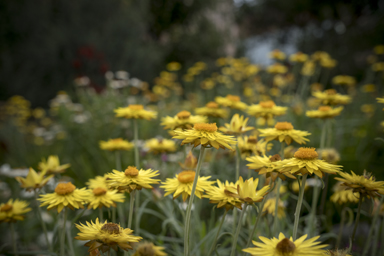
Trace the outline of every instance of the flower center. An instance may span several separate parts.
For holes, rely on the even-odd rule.
[[[248,143],[253,144],[257,144],[258,140],[256,136],[250,136],[247,141]]]
[[[319,111],[326,112],[331,110],[332,108],[329,106],[320,106],[318,109]]]
[[[216,123],[210,123],[212,124],[206,123],[202,123],[198,124],[195,124],[194,127],[195,130],[209,132],[216,132],[217,130],[217,128]]]
[[[120,228],[118,224],[112,223],[107,223],[102,226],[101,231],[102,231],[106,232],[110,234],[119,234],[120,232]]]
[[[283,238],[276,246],[276,248],[283,256],[287,256],[294,252],[296,248],[295,244],[287,238]]]
[[[280,155],[278,154],[276,154],[272,156],[268,159],[272,162],[280,161],[281,159]]]
[[[143,105],[137,104],[133,104],[128,106],[130,108],[128,109],[135,110],[142,110],[143,109]]]
[[[273,101],[269,100],[267,101],[260,101],[259,105],[263,108],[272,108],[276,105],[275,104]]]
[[[325,91],[327,95],[336,95],[337,93],[338,92],[334,89],[329,89]]]
[[[56,186],[55,191],[57,194],[62,195],[66,195],[71,193],[77,188],[70,182],[66,183],[60,183]]]
[[[186,171],[183,171],[177,175],[179,176],[177,177],[179,182],[184,183],[189,183],[194,181],[195,175],[196,174],[195,171],[190,170]]]
[[[315,150],[315,148],[310,148],[300,147],[299,150],[294,153],[294,157],[300,159],[308,160],[312,159],[316,159],[318,157],[318,153]]]
[[[93,190],[93,194],[96,196],[100,196],[106,194],[107,190],[103,188],[99,187],[98,187],[94,189]]]
[[[238,102],[240,101],[240,97],[238,96],[228,94],[226,97],[228,100]]]
[[[10,204],[6,204],[4,205],[0,208],[0,212],[7,212],[12,210],[13,208],[14,207]]]
[[[138,176],[139,172],[137,168],[133,166],[128,166],[128,167],[125,171],[125,175],[128,176]]]
[[[191,113],[187,111],[182,111],[177,114],[178,119],[188,119],[191,115]]]
[[[289,122],[277,122],[275,126],[275,129],[280,130],[291,130],[293,129],[293,125]]]
[[[215,102],[208,102],[206,105],[206,107],[211,108],[217,108],[220,106]]]

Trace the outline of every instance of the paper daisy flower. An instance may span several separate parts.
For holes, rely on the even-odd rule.
[[[244,116],[240,116],[239,114],[235,114],[232,118],[229,124],[227,123],[223,124],[226,126],[224,127],[220,127],[219,130],[223,132],[225,134],[236,135],[240,135],[246,132],[255,129],[252,127],[247,127],[247,123],[249,118],[244,118]]]
[[[310,140],[304,137],[307,136],[311,135],[311,133],[305,131],[295,130],[292,124],[288,122],[278,122],[275,126],[274,128],[261,129],[257,129],[260,131],[260,136],[265,138],[267,142],[274,140],[278,140],[279,142],[283,142],[283,141],[288,145],[290,145],[292,141],[294,141],[299,144],[305,144],[307,143],[305,142]]]
[[[348,189],[347,190],[345,186],[341,186],[341,184],[343,183],[339,182],[333,187],[334,192],[330,199],[332,202],[340,204],[349,203],[358,203],[359,199],[359,193],[357,192],[353,192],[352,190]]]
[[[229,114],[227,110],[228,109],[221,109],[217,103],[215,102],[209,102],[204,106],[206,107],[197,108],[196,107],[195,112],[197,115],[201,115],[211,117],[223,118],[227,118]]]
[[[70,182],[66,183],[59,183],[56,187],[54,193],[49,193],[42,195],[38,199],[41,203],[40,207],[48,205],[48,210],[56,208],[59,213],[63,210],[64,207],[68,207],[72,209],[77,208],[75,209],[84,208],[83,204],[88,203],[89,194],[85,188],[78,189]]]
[[[269,57],[270,59],[283,60],[286,58],[286,54],[278,49],[277,49],[273,50],[273,51],[269,53]]]
[[[88,191],[89,193],[88,201],[89,201],[88,209],[94,208],[93,209],[104,207],[108,208],[112,207],[116,207],[116,202],[120,202],[120,203],[124,202],[125,197],[124,194],[120,193],[119,194],[117,190],[108,190],[102,187],[98,187],[90,191]]]
[[[265,141],[264,139],[258,140],[256,136],[242,136],[244,137],[239,137],[237,138],[238,142],[238,147],[240,151],[242,159],[251,155],[263,155],[272,148],[272,144]]]
[[[247,112],[250,116],[253,116],[257,118],[262,118],[265,120],[269,120],[274,118],[272,117],[278,116],[285,115],[287,110],[287,107],[276,106],[274,102],[270,100],[268,101],[262,101],[261,100],[259,104],[249,106]]]
[[[11,199],[6,203],[4,203],[0,204],[0,223],[3,222],[10,222],[23,221],[25,217],[24,214],[32,210],[32,209],[28,207],[30,205],[25,201],[21,201],[17,199],[15,200]]]
[[[287,67],[279,63],[275,63],[267,67],[266,71],[269,73],[274,74],[283,74],[287,73],[288,69]]]
[[[332,82],[332,83],[338,85],[343,85],[352,86],[356,84],[356,79],[353,77],[345,75],[340,75],[333,77]]]
[[[269,198],[265,203],[263,209],[263,213],[265,214],[269,214],[273,216],[275,216],[276,200],[276,198]],[[281,219],[285,217],[286,216],[285,211],[285,207],[283,201],[279,200],[278,205],[278,210],[277,214],[279,219]]]
[[[39,189],[45,186],[46,184],[54,175],[50,175],[46,177],[45,176],[46,172],[44,171],[37,173],[36,172],[33,168],[29,168],[29,170],[28,174],[26,178],[20,177],[16,177],[15,179],[20,183],[22,188],[24,188],[28,191],[30,191],[35,189]]]
[[[255,169],[256,173],[257,171],[259,175],[267,174],[266,175],[267,178],[271,177],[274,182],[278,176],[280,178],[285,181],[286,177],[285,176],[290,177],[288,178],[296,179],[296,177],[289,173],[281,173],[280,169],[281,169],[283,162],[281,159],[280,155],[276,154],[277,155],[271,156],[269,157],[265,155],[261,156],[254,156],[246,158],[246,160],[251,163],[247,164],[247,165],[249,169]]]
[[[377,102],[383,104],[384,104],[384,98],[376,98]],[[383,109],[384,111],[384,108]]]
[[[351,98],[350,96],[346,95],[338,94],[336,90],[334,89],[328,89],[323,92],[319,91],[312,92],[312,94],[313,96],[321,101],[321,104],[326,105],[345,105],[350,103],[352,99]]]
[[[371,174],[364,171],[364,175],[357,175],[351,170],[351,174],[340,172],[339,171],[339,175],[343,178],[337,177],[334,179],[341,181],[342,183],[341,185],[346,187],[346,188],[358,193],[363,197],[379,197],[384,194],[384,181],[375,181],[375,178]]]
[[[161,139],[153,138],[154,139],[147,140],[145,143],[145,148],[149,149],[148,150],[148,152],[153,152],[154,154],[163,153],[172,152],[176,151],[176,143],[172,140],[165,139]]]
[[[253,244],[257,247],[243,249],[243,251],[249,253],[254,256],[323,256],[326,251],[322,249],[328,245],[320,245],[320,242],[318,242],[319,236],[306,240],[307,235],[302,236],[294,241],[291,236],[288,240],[281,232],[278,238],[269,239],[265,237],[260,236],[259,239],[263,242],[257,242],[253,241]]]
[[[107,182],[106,182],[108,173],[103,176],[96,176],[95,178],[91,179],[88,180],[85,184],[87,185],[88,189],[93,189],[101,187],[102,188],[108,188]]]
[[[123,250],[128,251],[128,249],[132,249],[131,243],[139,242],[142,238],[141,237],[132,235],[133,230],[127,228],[123,228],[119,225],[114,223],[107,223],[107,221],[100,223],[98,217],[94,224],[91,220],[91,223],[87,222],[86,221],[86,225],[82,224],[75,224],[79,231],[75,239],[85,241],[90,240],[84,245],[91,248],[87,251],[90,252],[97,249],[104,253],[110,250],[112,247],[116,252],[119,248]]]
[[[289,58],[291,62],[296,62],[303,63],[308,60],[308,55],[301,52],[296,52],[298,53],[291,54]]]
[[[162,250],[165,250],[165,248],[160,246],[156,246],[152,243],[146,242],[144,242],[139,244],[136,250],[133,254],[132,256],[167,256],[167,254]]]
[[[217,127],[215,123],[209,124],[204,123],[200,124],[195,124],[193,128],[189,130],[179,131],[175,131],[176,136],[172,137],[174,138],[183,140],[181,145],[188,144],[192,144],[196,147],[201,144],[202,146],[207,147],[211,146],[217,149],[221,148],[223,149],[227,148],[232,149],[231,145],[237,144],[235,140],[232,136],[225,135],[217,131]]]
[[[149,120],[153,119],[157,117],[157,112],[148,110],[145,110],[143,105],[129,105],[128,107],[120,108],[114,110],[115,114],[116,112],[116,117],[120,117],[130,119],[142,119]]]
[[[191,129],[195,123],[206,123],[208,120],[206,116],[195,115],[191,115],[191,113],[187,111],[182,111],[177,114],[177,115],[173,117],[167,116],[163,118],[162,117],[162,121],[160,125],[164,126],[164,129],[168,129],[173,130],[178,128],[183,129]]]
[[[242,209],[242,202],[238,197],[237,191],[237,187],[238,183],[234,183],[226,181],[223,183],[219,180],[217,180],[217,187],[215,186],[211,186],[204,197],[209,199],[210,203],[217,204],[217,208],[220,208],[225,207],[227,211],[236,207],[240,209]]]
[[[332,118],[339,115],[343,109],[343,107],[342,106],[335,108],[333,108],[329,106],[321,106],[317,109],[319,110],[312,110],[306,111],[306,116],[310,117],[311,118],[320,118],[324,119],[328,118]]]
[[[122,172],[115,170],[111,173],[108,174],[107,180],[107,184],[109,188],[116,189],[121,192],[122,191],[132,192],[134,190],[140,190],[143,188],[149,189],[153,188],[150,184],[159,184],[160,179],[156,179],[152,178],[159,175],[159,172],[151,169],[146,170],[142,169],[138,170],[137,168],[132,166],[128,166],[126,170]]]
[[[334,174],[341,170],[342,166],[328,163],[326,161],[318,159],[318,155],[314,148],[305,148],[301,147],[295,153],[293,158],[287,159],[282,161],[281,173],[289,172],[295,175],[299,173],[303,175],[308,173],[310,175],[315,174],[322,179],[323,173],[327,173]]]
[[[60,165],[60,162],[58,156],[50,155],[47,160],[43,159],[38,165],[39,169],[48,174],[51,174],[62,173],[71,166],[68,164]]]
[[[121,138],[114,138],[116,139],[111,139],[107,141],[101,141],[100,140],[99,145],[102,150],[115,151],[119,150],[126,151],[127,151],[133,148],[134,146],[134,144],[130,142]]]
[[[258,190],[257,189],[258,184],[259,180],[251,178],[244,181],[242,177],[240,177],[238,181],[237,193],[239,198],[240,199],[245,203],[251,204],[262,201],[264,197],[268,192],[270,187],[269,185],[263,187],[262,189]]]
[[[165,192],[166,192],[164,196],[170,195],[170,194],[174,193],[173,196],[174,199],[181,195],[184,202],[191,195],[192,189],[193,184],[196,172],[188,169],[187,171],[183,171],[175,176],[175,178],[169,178],[161,184],[160,188],[164,188]],[[205,191],[209,190],[211,185],[215,183],[215,181],[207,181],[211,176],[203,177],[199,176],[197,182],[195,194],[200,199]]]
[[[340,160],[340,155],[336,149],[332,148],[326,148],[318,150],[319,158],[326,161],[327,162],[333,164],[337,164]]]
[[[241,101],[240,97],[238,96],[228,94],[226,97],[221,97],[219,96],[215,98],[215,102],[222,106],[228,107],[233,109],[244,110],[247,108],[247,104],[242,102]]]

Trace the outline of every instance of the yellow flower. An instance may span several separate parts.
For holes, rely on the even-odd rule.
[[[284,60],[286,58],[286,54],[283,52],[277,49],[273,50],[273,51],[269,53],[269,58],[274,59],[280,60]]]
[[[291,185],[291,189],[295,192],[298,193],[302,184],[300,180],[297,182],[293,182]],[[310,186],[309,185],[307,181],[305,184],[305,186],[304,190],[306,191],[308,190]],[[300,187],[298,183],[299,181],[300,183]]]
[[[307,235],[302,236],[294,241],[292,237],[289,239],[285,237],[281,232],[278,238],[274,238],[270,239],[260,236],[259,239],[264,243],[252,241],[256,247],[243,249],[243,251],[251,254],[254,256],[324,256],[325,251],[322,249],[328,245],[320,245],[320,242],[318,242],[319,236],[306,240]]]
[[[312,61],[306,61],[303,66],[301,72],[302,75],[307,76],[312,76],[314,74],[315,68],[315,63]]]
[[[115,109],[114,112],[116,113],[116,117],[121,117],[129,119],[142,119],[149,120],[153,119],[157,117],[157,112],[144,109],[143,105],[129,105],[128,107]]]
[[[109,251],[112,247],[116,252],[119,248],[123,250],[128,251],[128,249],[132,249],[130,243],[134,243],[138,242],[143,238],[136,236],[132,235],[133,230],[127,228],[123,229],[120,225],[113,223],[107,223],[107,221],[100,223],[98,217],[94,224],[91,220],[91,223],[87,222],[86,221],[86,225],[82,224],[75,224],[79,231],[75,239],[84,241],[91,240],[84,245],[90,247],[88,252],[98,249],[102,251],[103,253]]]
[[[169,71],[177,71],[181,69],[181,64],[177,62],[171,62],[166,65],[168,66],[166,66]]]
[[[68,164],[60,165],[60,162],[58,156],[50,155],[47,160],[43,159],[38,165],[40,170],[44,171],[42,172],[47,172],[47,174],[50,174],[63,173],[65,170],[66,169],[70,167],[70,164]]]
[[[353,191],[348,189],[347,190],[345,186],[341,186],[342,182],[338,182],[334,187],[333,189],[334,191],[333,195],[330,198],[330,200],[335,203],[342,204],[351,202],[352,203],[357,203],[359,200],[359,193]]]
[[[305,142],[310,140],[304,137],[307,136],[311,135],[311,133],[305,131],[295,130],[292,124],[288,122],[278,122],[275,126],[274,128],[260,129],[258,130],[261,132],[260,136],[262,137],[266,137],[266,141],[268,142],[273,140],[277,140],[282,143],[284,140],[287,145],[291,144],[292,140],[299,144],[305,144],[307,143]]]
[[[301,52],[297,52],[297,53],[291,55],[289,59],[291,60],[289,61],[295,62],[299,62],[303,63],[304,62],[308,59],[308,55]]]
[[[225,127],[220,127],[219,130],[226,134],[234,135],[238,135],[242,134],[246,132],[255,129],[252,127],[247,127],[247,123],[249,118],[244,118],[244,116],[239,116],[239,114],[235,114],[232,118],[230,122],[230,124],[226,123],[225,122]]]
[[[36,172],[33,168],[29,168],[29,170],[28,174],[26,178],[21,177],[17,177],[15,178],[20,184],[21,182],[21,187],[27,189],[25,190],[29,191],[36,189],[39,189],[45,186],[46,184],[54,175],[50,175],[46,177],[44,177],[46,173],[45,171],[44,171],[37,173]]]
[[[318,153],[320,157],[320,159],[324,160],[329,163],[333,164],[337,164],[340,160],[340,154],[338,153],[336,149],[332,148],[324,148],[326,149],[322,149],[318,150]]]
[[[93,179],[89,179],[88,182],[85,183],[89,189],[94,189],[99,187],[104,188],[108,188],[106,181],[107,177],[107,174],[103,175],[105,176],[97,176]]]
[[[287,67],[279,63],[275,63],[267,67],[267,72],[273,74],[283,74],[287,73],[288,69]]]
[[[163,118],[162,117],[162,122],[160,125],[164,126],[164,129],[169,129],[173,130],[178,128],[185,129],[191,129],[195,123],[204,123],[208,121],[207,117],[198,115],[195,116],[191,115],[191,113],[187,111],[182,111],[177,114],[177,115],[173,117],[167,116]]]
[[[361,87],[361,91],[365,93],[371,93],[376,91],[376,87],[375,84],[366,84]]]
[[[383,71],[384,71],[384,62],[377,62],[376,64],[375,62],[372,66],[372,70],[376,72]]]
[[[228,112],[227,109],[221,109],[217,103],[212,101],[213,102],[208,102],[205,107],[197,108],[195,109],[195,113],[199,115],[207,116],[212,117],[225,118],[228,116]]]
[[[225,97],[219,97],[221,96],[215,97],[215,102],[216,102],[220,105],[234,109],[243,110],[247,108],[247,104],[242,102],[241,101],[239,96],[231,95],[229,94]]]
[[[325,68],[333,68],[337,65],[337,61],[331,58],[324,58],[320,60],[320,65]]]
[[[209,124],[203,124],[195,124],[193,129],[181,131],[175,131],[176,136],[172,137],[178,139],[183,139],[182,144],[180,145],[189,144],[193,144],[195,148],[200,144],[205,147],[211,146],[217,149],[221,148],[223,149],[227,148],[232,149],[231,145],[237,144],[233,136],[224,135],[217,131],[217,127],[215,123]]]
[[[347,95],[342,95],[337,93],[336,90],[332,89],[328,89],[323,92],[317,91],[313,92],[312,95],[321,101],[321,104],[326,105],[343,105],[347,104],[351,102],[351,97]]]
[[[89,196],[88,198],[89,202],[88,209],[94,208],[93,209],[104,207],[108,208],[113,207],[111,206],[116,207],[116,202],[124,202],[125,197],[124,194],[120,193],[119,194],[117,190],[109,190],[103,187],[98,187],[91,190],[93,191],[87,191],[89,192]]]
[[[48,210],[52,209],[57,207],[57,211],[60,213],[64,207],[68,207],[72,209],[77,208],[75,209],[84,208],[83,204],[88,203],[89,195],[85,188],[78,189],[70,182],[67,183],[59,183],[56,187],[54,193],[49,193],[39,196],[41,197],[37,199],[42,202],[40,206],[48,205]]]
[[[242,158],[249,157],[247,156],[254,155],[263,155],[265,154],[267,150],[270,151],[273,145],[272,144],[265,141],[264,139],[258,140],[256,136],[245,136],[243,137],[238,137],[238,145],[241,155]]]
[[[128,141],[121,138],[117,138],[115,139],[110,139],[107,141],[100,141],[99,144],[101,149],[104,150],[114,151],[119,150],[123,150],[127,151],[133,148],[134,146],[134,144],[129,142]]]
[[[259,104],[249,106],[247,112],[250,116],[259,117],[261,117],[267,120],[277,116],[285,115],[287,110],[287,107],[276,106],[274,102],[270,100],[268,101],[260,101]]]
[[[273,216],[275,216],[276,200],[276,198],[270,198],[265,202],[262,213],[263,212],[266,214],[270,214]],[[285,207],[283,202],[279,199],[278,206],[278,210],[277,214],[279,219],[283,218],[286,216],[285,211]]]
[[[241,175],[238,181],[237,191],[237,195],[244,203],[253,204],[253,203],[262,201],[264,197],[269,191],[270,186],[268,185],[257,191],[258,184],[259,180],[251,178],[244,181]]]
[[[301,173],[302,175],[306,174],[310,174],[310,175],[314,174],[322,178],[324,172],[327,173],[334,174],[341,170],[339,169],[343,166],[330,164],[322,160],[318,160],[318,155],[314,148],[305,148],[301,147],[294,155],[294,158],[287,159],[283,160],[281,173],[289,172],[294,175]]]
[[[356,79],[350,76],[343,75],[339,75],[334,77],[333,76],[332,82],[337,85],[344,85],[351,86],[356,84]]]
[[[113,169],[113,172],[108,174],[107,183],[108,187],[114,189],[121,191],[128,191],[129,193],[135,190],[140,190],[143,188],[151,189],[153,187],[149,184],[159,184],[160,179],[152,179],[159,175],[158,171],[154,171],[151,169],[146,170],[142,169],[138,170],[137,168],[132,166],[128,166],[128,168],[123,172],[118,171]]]
[[[384,104],[384,98],[376,98],[377,102],[383,104]],[[384,111],[384,108],[383,109]]]
[[[227,211],[236,207],[240,209],[242,209],[242,201],[238,198],[237,194],[237,190],[238,182],[234,183],[226,181],[223,183],[219,180],[217,180],[217,187],[215,186],[210,187],[210,189],[206,191],[207,195],[203,196],[210,199],[210,203],[217,204],[217,208],[225,207]]]
[[[360,196],[367,197],[379,197],[384,194],[384,181],[375,181],[375,178],[370,174],[364,171],[364,175],[357,175],[351,170],[351,174],[340,172],[339,171],[339,175],[343,178],[336,177],[335,179],[343,182],[342,185],[351,190],[360,194]]]
[[[375,54],[380,55],[384,54],[384,45],[378,45],[373,48]]]
[[[148,152],[152,152],[156,154],[161,153],[172,152],[176,151],[176,145],[174,141],[173,140],[163,139],[154,138],[149,140],[148,139],[145,143],[145,146],[148,150]]]
[[[290,177],[288,178],[297,179],[292,174],[288,173],[281,173],[280,169],[282,165],[282,163],[280,155],[276,154],[276,155],[269,157],[265,155],[261,156],[254,156],[246,158],[247,161],[251,163],[247,164],[250,170],[251,169],[255,169],[256,173],[257,171],[259,175],[267,174],[266,175],[267,178],[272,177],[272,180],[275,181],[277,177],[281,178],[282,180],[286,180],[285,176]]]
[[[15,222],[24,220],[25,217],[24,214],[32,210],[32,209],[27,206],[29,206],[27,202],[25,201],[21,201],[17,199],[16,200],[10,199],[7,203],[3,204],[5,203],[0,204],[0,223],[3,222]]]
[[[152,243],[146,242],[139,244],[135,252],[132,256],[166,256],[168,255],[164,252],[162,251],[166,248],[160,246],[156,246]]]
[[[311,55],[311,58],[315,61],[322,61],[320,60],[324,59],[330,58],[330,56],[327,52],[321,51],[317,51]]]
[[[310,117],[311,118],[321,118],[323,119],[328,118],[332,118],[339,115],[343,109],[343,107],[342,106],[334,108],[333,108],[329,106],[321,106],[317,109],[319,110],[312,110],[306,111],[306,116]]]
[[[195,176],[195,171],[187,170],[175,175],[175,178],[169,178],[164,182],[162,182],[162,186],[159,188],[164,188],[166,192],[164,196],[174,193],[173,196],[174,200],[181,194],[184,202],[191,195],[193,183]],[[197,182],[195,193],[197,197],[201,198],[204,192],[205,191],[209,190],[211,185],[215,183],[214,181],[207,181],[211,176],[203,177],[199,176]]]

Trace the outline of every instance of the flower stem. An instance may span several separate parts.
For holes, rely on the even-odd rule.
[[[133,213],[134,208],[135,194],[136,191],[135,190],[130,193],[130,203],[129,214],[127,227],[130,229],[131,229]]]
[[[369,232],[368,237],[366,241],[367,241],[364,248],[363,253],[362,255],[364,256],[369,253],[367,252],[369,251],[372,239],[373,231],[374,231],[376,226],[378,226],[377,223],[378,217],[380,210],[380,208],[383,202],[384,197],[382,196],[380,199],[378,206],[375,212],[374,211],[374,215]],[[375,243],[373,247],[375,247],[378,245],[376,244]]]
[[[115,156],[116,170],[121,171],[121,152],[117,150],[116,152],[115,150]]]
[[[44,221],[43,220],[42,216],[41,209],[39,206],[37,199],[38,198],[38,194],[37,190],[34,190],[35,202],[36,200],[37,206],[37,211],[39,218],[40,219],[44,234],[45,239],[50,252],[52,252],[52,248],[48,238],[47,229]]]
[[[278,210],[280,195],[280,189],[282,181],[279,177],[278,180],[276,194],[275,211],[274,222],[273,231],[273,235],[275,235],[277,236],[279,220],[278,217]],[[284,159],[284,155],[285,143],[283,142],[281,142],[281,147],[280,156],[282,160]]]
[[[320,149],[324,149],[325,147],[325,142],[327,130],[328,125],[327,127],[328,121],[326,120],[324,120],[321,133],[320,148]]]
[[[297,204],[295,213],[295,217],[293,231],[293,240],[295,241],[297,237],[297,234],[299,222],[301,209],[304,194],[305,186],[306,181],[308,174],[305,174],[302,179],[301,185],[299,193],[299,196]]]
[[[99,221],[102,222],[103,222],[103,212],[102,207],[99,207]]]
[[[247,208],[248,204],[245,204],[238,221],[238,223],[236,231],[232,245],[232,248],[230,256],[235,256],[236,247],[238,239],[238,238],[240,231],[242,220]]]
[[[214,239],[211,247],[209,251],[208,256],[210,256],[212,253],[216,245],[217,241],[217,239],[221,230],[223,223],[225,219],[226,215],[228,211],[226,210],[219,225],[218,230]]]
[[[201,146],[200,153],[197,166],[194,180],[191,193],[188,204],[186,212],[185,226],[184,229],[184,256],[189,256],[189,243],[190,227],[191,211],[196,188],[198,179],[200,173],[201,165],[202,165],[205,148],[206,147]]]
[[[345,218],[346,210],[345,206],[344,206],[341,213],[341,218],[339,232],[338,237],[336,243],[336,248],[340,248],[340,244],[342,236],[343,228],[344,230]]]
[[[66,228],[67,212],[67,207],[64,207],[63,218],[63,224],[62,231],[60,239],[60,256],[65,256],[65,244]]]
[[[17,256],[18,256],[17,251],[16,240],[16,236],[15,231],[14,224],[12,221],[10,224],[11,231],[11,235],[13,250],[14,255]]]
[[[239,178],[240,172],[240,155],[240,151],[237,143],[236,146],[236,153],[235,151],[236,159],[236,167],[235,180],[236,182]],[[232,233],[235,232],[236,226],[237,212],[235,209],[233,212],[233,222]]]
[[[357,228],[359,222],[361,209],[362,201],[363,196],[360,193],[359,196],[359,201],[358,206],[357,213],[355,221],[355,223],[351,238],[350,239],[350,243],[348,251],[350,253],[352,249],[352,244],[355,238],[355,236]]]
[[[140,169],[139,162],[139,157],[138,140],[138,121],[137,119],[133,119],[134,129],[134,150],[135,164],[136,168]]]
[[[309,237],[313,237],[315,221],[315,217],[317,208],[317,204],[319,196],[320,188],[319,186],[315,186],[313,190],[312,206],[309,218]],[[317,180],[317,176],[315,176],[316,182]]]

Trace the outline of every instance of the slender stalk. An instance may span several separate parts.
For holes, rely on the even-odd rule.
[[[276,194],[275,211],[274,222],[273,231],[273,235],[276,235],[277,237],[279,220],[278,217],[278,210],[280,195],[280,189],[282,181],[278,177],[277,189]],[[281,147],[280,156],[283,161],[284,158],[284,153],[285,143],[283,142],[281,142]]]
[[[115,150],[115,156],[116,170],[121,171],[121,165],[122,167],[121,162],[121,152],[117,150],[116,152]]]
[[[236,167],[235,180],[236,182],[239,178],[240,172],[240,155],[240,151],[237,143],[236,146],[236,154],[235,152],[236,158]],[[233,220],[232,233],[235,232],[236,227],[237,211],[238,210],[234,210],[233,213]]]
[[[331,132],[328,128],[332,125],[331,124],[329,120],[325,119],[323,123],[323,125],[321,134],[320,149],[324,150],[325,146],[325,143],[327,135],[330,136]],[[328,189],[329,175],[326,173],[324,177],[324,189],[323,189],[321,198],[320,207],[319,211],[321,216],[323,213]],[[314,216],[312,216],[312,214],[316,214],[316,205],[315,210],[311,212],[310,220],[312,220],[312,222],[310,222],[310,230],[311,232]],[[314,194],[319,194],[317,190],[321,189],[319,187],[315,187],[314,190]],[[314,207],[313,200],[312,203],[312,208]],[[309,234],[311,238],[311,233],[309,233]],[[317,200],[316,198],[316,203],[317,205]]]
[[[102,222],[103,222],[103,212],[102,207],[100,207],[98,208],[99,214],[99,221]]]
[[[293,231],[293,240],[295,241],[297,237],[297,234],[299,222],[301,209],[304,194],[305,186],[306,181],[308,174],[305,174],[302,179],[301,185],[299,193],[299,196],[297,204],[295,213],[295,217]]]
[[[140,168],[139,160],[139,156],[138,141],[138,121],[137,119],[133,119],[134,129],[134,150],[135,164],[136,168]]]
[[[121,169],[121,152],[119,151],[115,151],[115,156],[116,170],[120,171]],[[119,219],[122,226],[123,227],[124,227],[123,222],[124,224],[124,215],[122,210],[120,204],[118,204],[117,207],[121,209],[118,209]],[[115,223],[116,223],[116,209],[114,206],[112,209],[112,222]]]
[[[36,200],[37,206],[37,211],[39,219],[40,219],[44,234],[45,239],[50,252],[52,252],[52,247],[50,242],[48,238],[48,235],[46,226],[44,221],[43,220],[42,216],[41,209],[37,200],[38,196],[38,194],[37,190],[34,190],[35,202]]]
[[[359,197],[359,201],[358,206],[357,213],[355,221],[355,223],[351,238],[350,237],[350,241],[349,250],[347,251],[351,252],[352,246],[352,244],[354,241],[357,228],[359,222],[361,209],[362,201],[363,196],[360,193]]]
[[[65,244],[66,228],[67,212],[67,207],[64,207],[63,218],[63,224],[62,231],[60,239],[60,256],[65,256]]]
[[[378,239],[380,235],[380,229],[381,223],[380,219],[379,219],[376,224],[377,224],[375,228],[375,233],[373,237],[373,247],[371,252],[371,256],[376,256],[377,251],[378,247]]]
[[[13,252],[15,256],[18,256],[16,242],[16,235],[15,231],[14,224],[13,222],[10,223],[11,235],[13,250]]]
[[[341,213],[341,220],[340,224],[339,231],[336,243],[336,248],[340,248],[340,244],[341,240],[344,227],[345,221],[346,208],[344,206]]]
[[[112,207],[112,223],[116,223],[116,207]]]
[[[326,134],[328,129],[327,128],[328,121],[326,118],[323,123],[321,134],[320,147],[320,149],[324,149],[325,147]]]
[[[376,226],[378,226],[377,223],[378,216],[380,211],[380,207],[383,202],[384,197],[382,196],[380,199],[380,201],[376,210],[374,213],[373,219],[372,221],[368,235],[368,237],[366,240],[366,241],[363,252],[363,256],[367,255],[370,248],[373,232],[374,231]],[[374,244],[374,247],[378,245],[376,244]]]
[[[382,218],[381,221],[381,245],[382,245],[384,244],[384,218]],[[384,255],[384,247],[382,246],[381,247],[381,249],[379,255]]]
[[[210,256],[212,253],[216,245],[218,236],[219,236],[222,226],[228,211],[226,210],[219,225],[218,230],[214,239],[211,247],[209,251],[208,256]]]
[[[69,248],[71,253],[71,255],[76,255],[74,249],[72,240],[74,239],[71,236],[71,229],[67,229],[66,232],[67,237],[68,241]]]
[[[309,237],[313,237],[315,222],[315,218],[317,206],[318,199],[319,197],[320,187],[316,185],[314,188],[313,193],[312,203],[311,210],[309,218]],[[315,176],[316,182],[317,180],[317,176]]]
[[[201,165],[202,165],[205,148],[206,147],[201,146],[200,153],[197,166],[194,180],[191,193],[188,204],[186,212],[185,226],[184,229],[184,256],[189,256],[189,243],[190,227],[191,211],[196,189],[198,177],[200,173]]]
[[[242,220],[247,208],[248,204],[245,204],[240,216],[239,219],[235,235],[233,240],[231,253],[230,256],[235,256],[236,247],[238,239],[238,238],[240,231]]]
[[[130,193],[130,203],[129,214],[127,226],[130,230],[131,229],[133,213],[134,208],[135,194],[136,191],[135,190]]]

